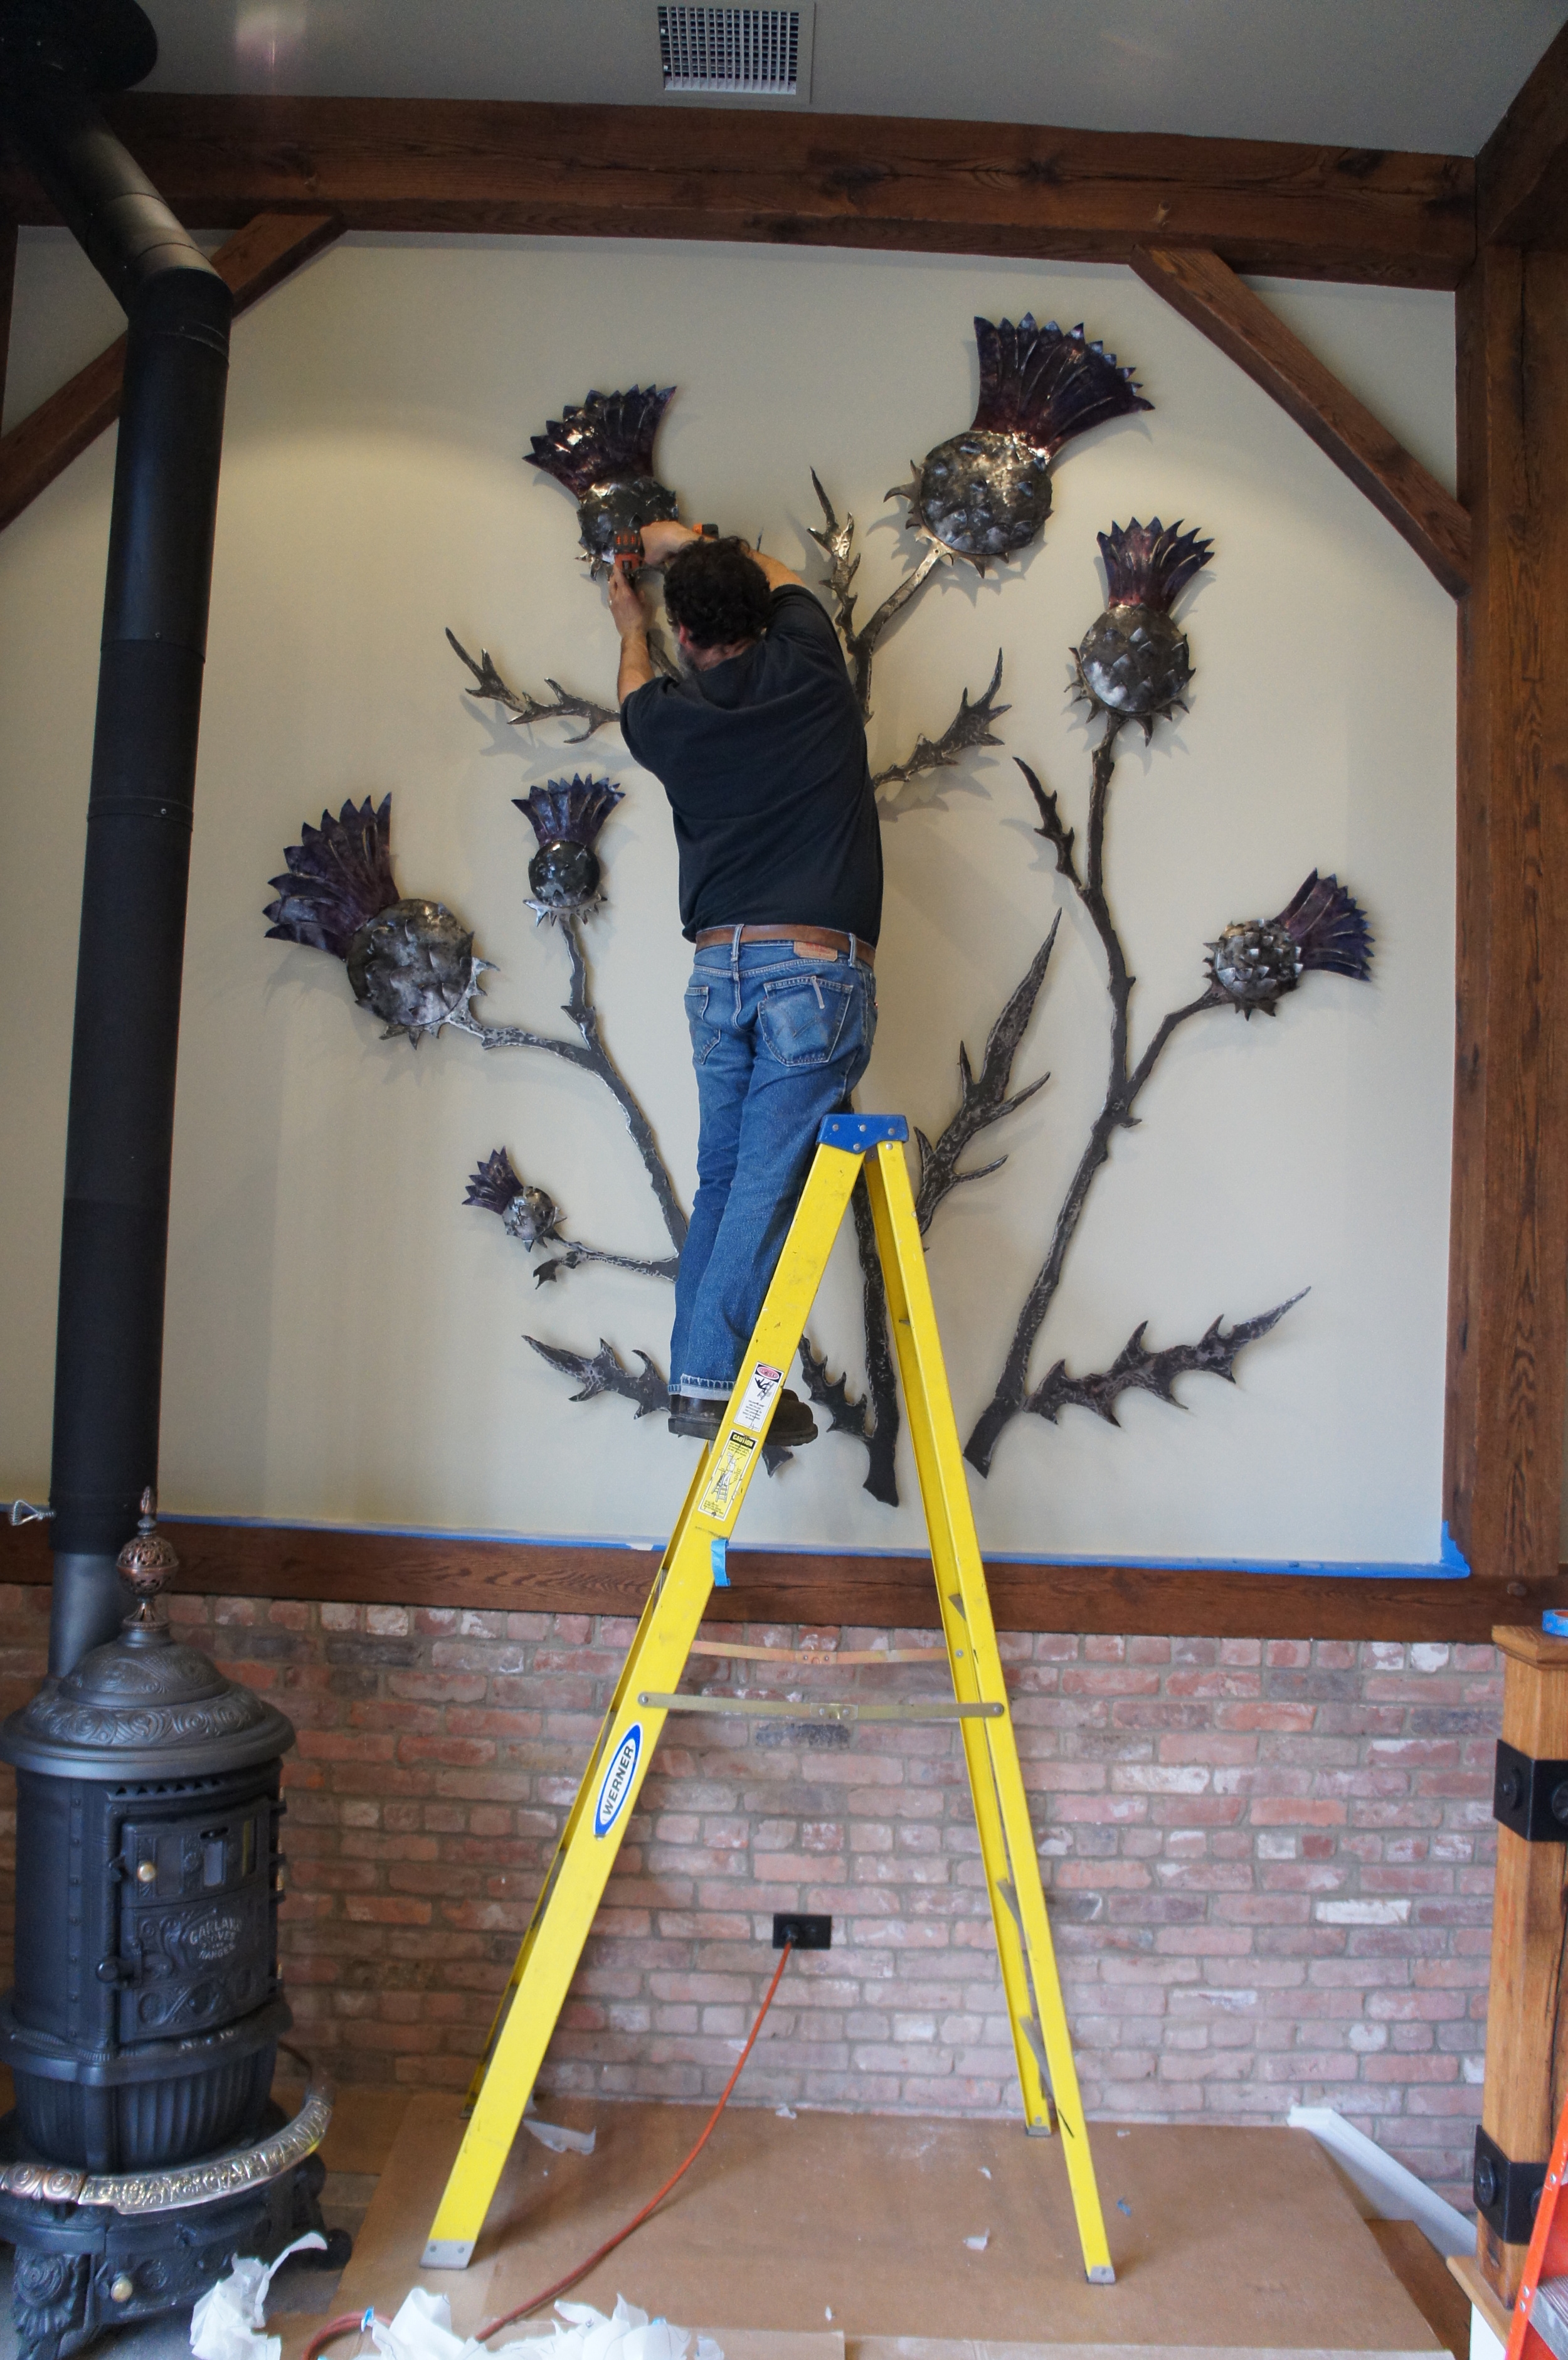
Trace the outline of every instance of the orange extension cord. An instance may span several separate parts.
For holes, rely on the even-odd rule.
[[[717,2125],[760,2032],[794,1945],[787,1942],[760,2010],[724,2090],[698,2140],[673,2174],[642,2209],[576,2267],[544,2290],[480,2327],[474,2340],[483,2344],[504,2327],[520,2320],[573,2287],[646,2222],[694,2163]],[[371,2314],[342,2313],[327,2322],[307,2344],[301,2360],[318,2360],[325,2346],[347,2333],[364,2327]]]

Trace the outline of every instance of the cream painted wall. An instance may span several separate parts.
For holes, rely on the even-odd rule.
[[[880,1037],[862,1104],[899,1108],[933,1134],[953,1106],[956,1044],[983,1038],[1062,901],[1011,754],[1026,756],[1082,824],[1090,738],[1065,693],[1065,653],[1103,604],[1095,530],[1156,510],[1211,532],[1216,561],[1187,605],[1198,672],[1191,715],[1120,761],[1109,848],[1112,893],[1136,973],[1135,1047],[1199,982],[1203,944],[1225,920],[1277,911],[1312,866],[1336,869],[1367,903],[1378,938],[1374,985],[1313,977],[1272,1023],[1214,1014],[1180,1034],[1097,1186],[1036,1366],[1104,1367],[1141,1317],[1157,1346],[1313,1290],[1225,1384],[1186,1379],[1187,1415],[1134,1396],[1117,1432],[1082,1415],[1014,1424],[975,1501],[986,1546],[1021,1553],[1430,1560],[1439,1534],[1453,985],[1453,606],[1413,557],[1285,417],[1127,274],[1113,269],[716,246],[354,238],[321,258],[236,326],[198,801],[179,1106],[164,1426],[165,1501],[191,1512],[581,1535],[659,1535],[676,1510],[691,1452],[615,1400],[572,1407],[523,1331],[592,1351],[601,1336],[667,1357],[669,1288],[586,1270],[536,1295],[523,1252],[462,1197],[474,1163],[502,1142],[591,1243],[656,1253],[662,1233],[625,1133],[603,1089],[541,1055],[382,1042],[329,957],[263,939],[267,885],[303,818],[391,789],[398,880],[460,910],[492,959],[491,1017],[561,1024],[564,954],[522,906],[531,835],[509,798],[584,766],[628,790],[603,837],[611,904],[591,934],[605,1032],[689,1193],[695,1140],[668,809],[611,730],[572,750],[559,725],[512,732],[466,698],[445,625],[518,682],[609,694],[615,647],[600,591],[582,578],[570,500],[518,462],[528,433],[593,384],[677,383],[658,462],[684,501],[811,569],[810,464],[862,521],[866,602],[894,582],[909,553],[881,492],[972,413],[974,311],[1081,318],[1138,373],[1157,410],[1068,451],[1044,542],[997,577],[945,573],[887,642],[876,675],[875,763],[940,730],[1005,648],[1006,742],[887,824]],[[47,1479],[55,1265],[81,843],[113,449],[105,437],[0,539],[1,872],[8,1212],[0,1243],[0,1478],[35,1494]],[[982,1405],[1103,1085],[1106,1001],[1098,951],[1073,901],[1017,1075],[1052,1081],[994,1141],[1010,1161],[938,1216],[930,1259],[962,1424]],[[1453,476],[1452,302],[1435,295],[1297,286],[1269,294],[1438,473]],[[920,1519],[866,1498],[857,1448],[822,1441],[747,1506],[746,1536],[845,1547],[908,1547]],[[100,291],[63,239],[24,238],[12,412],[102,342]],[[854,1270],[842,1254],[816,1328],[859,1371]]]

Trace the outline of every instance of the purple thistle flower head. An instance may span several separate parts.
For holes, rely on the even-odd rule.
[[[566,405],[562,420],[547,421],[546,433],[530,437],[532,449],[525,461],[555,477],[579,498],[601,483],[650,474],[657,429],[674,389],[634,387],[626,391],[605,394],[591,388],[583,405]]]
[[[546,433],[530,437],[532,449],[524,461],[558,480],[577,500],[581,537],[594,576],[609,568],[616,534],[657,519],[674,519],[679,510],[674,495],[652,475],[653,445],[658,427],[674,388],[634,388],[607,395],[591,389],[583,405],[566,405],[561,420],[547,421]]]
[[[1073,652],[1077,672],[1077,694],[1114,723],[1131,718],[1141,722],[1147,743],[1155,719],[1184,709],[1192,671],[1189,641],[1170,613],[1176,597],[1210,559],[1213,546],[1195,532],[1181,533],[1180,519],[1167,529],[1157,517],[1145,527],[1136,519],[1097,536],[1105,568],[1108,605]]]
[[[606,819],[625,795],[608,779],[593,780],[575,773],[570,781],[551,781],[533,788],[526,798],[514,798],[515,805],[527,815],[541,847],[563,841],[591,847]]]
[[[1131,368],[1121,368],[1100,343],[1087,341],[1082,323],[1066,333],[1053,321],[1040,328],[1029,313],[1017,324],[974,319],[980,368],[979,399],[972,432],[1013,434],[1050,458],[1070,440],[1107,421],[1154,407],[1138,389]]]
[[[558,1237],[559,1209],[545,1191],[528,1185],[517,1174],[505,1147],[493,1151],[470,1178],[463,1202],[497,1214],[507,1234],[518,1240],[530,1253],[535,1245]]]
[[[599,905],[603,869],[593,847],[602,825],[624,796],[610,781],[574,775],[570,781],[549,781],[513,802],[531,824],[540,847],[529,863],[528,874],[537,922],[547,917],[561,921],[574,913],[585,913]]]
[[[1134,605],[1162,614],[1169,612],[1180,594],[1211,559],[1214,546],[1195,530],[1182,534],[1179,519],[1166,529],[1156,517],[1146,527],[1134,519],[1126,529],[1113,523],[1109,532],[1096,536],[1105,567],[1108,606]]]
[[[975,319],[980,369],[980,399],[970,429],[934,448],[915,466],[912,481],[889,495],[909,500],[910,525],[953,557],[967,559],[983,574],[987,563],[1022,550],[1036,538],[1051,510],[1050,461],[1067,442],[1105,421],[1153,407],[1137,388],[1132,373],[1085,336],[1082,324],[1068,333],[1052,321],[1041,327],[1028,314],[1017,323]]]
[[[392,873],[389,847],[391,796],[379,805],[345,803],[336,820],[324,812],[320,830],[304,825],[299,844],[286,848],[287,874],[271,880],[278,897],[266,907],[269,935],[324,950],[344,961],[355,1000],[384,1020],[387,1036],[406,1032],[412,1044],[453,1021],[464,1021],[486,962],[474,956],[472,934],[440,902],[400,897]]]
[[[1225,927],[1216,940],[1207,945],[1210,979],[1247,1019],[1258,1008],[1272,1016],[1281,997],[1296,989],[1303,974],[1317,969],[1369,980],[1373,941],[1364,911],[1334,877],[1322,878],[1313,870],[1283,912],[1270,921],[1238,922]]]
[[[1358,979],[1369,979],[1373,938],[1364,912],[1347,890],[1339,886],[1336,877],[1321,878],[1314,869],[1275,922],[1288,933],[1301,951],[1303,972],[1316,969],[1335,972]]]
[[[510,1204],[522,1193],[523,1184],[513,1167],[507,1150],[500,1146],[482,1162],[469,1179],[463,1201],[465,1205],[475,1205],[503,1218]]]
[[[269,880],[278,896],[263,912],[271,922],[267,937],[297,942],[346,958],[350,941],[360,929],[399,899],[391,869],[389,847],[391,794],[376,809],[367,797],[361,807],[346,801],[336,819],[323,811],[320,829],[304,823],[299,844],[285,848],[286,874]]]

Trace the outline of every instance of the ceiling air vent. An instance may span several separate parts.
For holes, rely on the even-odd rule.
[[[813,8],[694,5],[674,0],[657,8],[663,87],[667,93],[729,100],[761,100],[804,105],[810,102]]]

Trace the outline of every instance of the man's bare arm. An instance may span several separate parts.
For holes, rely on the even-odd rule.
[[[766,553],[743,543],[755,562],[765,575],[771,592],[785,586],[809,587],[800,574]]]
[[[646,561],[650,567],[663,566],[677,552],[702,537],[697,529],[671,520],[657,520],[641,527]],[[741,542],[765,574],[770,591],[789,585],[805,586],[801,576],[775,559]]]
[[[648,640],[648,615],[641,595],[627,575],[624,563],[617,561],[610,572],[607,601],[620,638],[620,654],[616,685],[617,704],[622,704],[636,690],[656,677]]]

